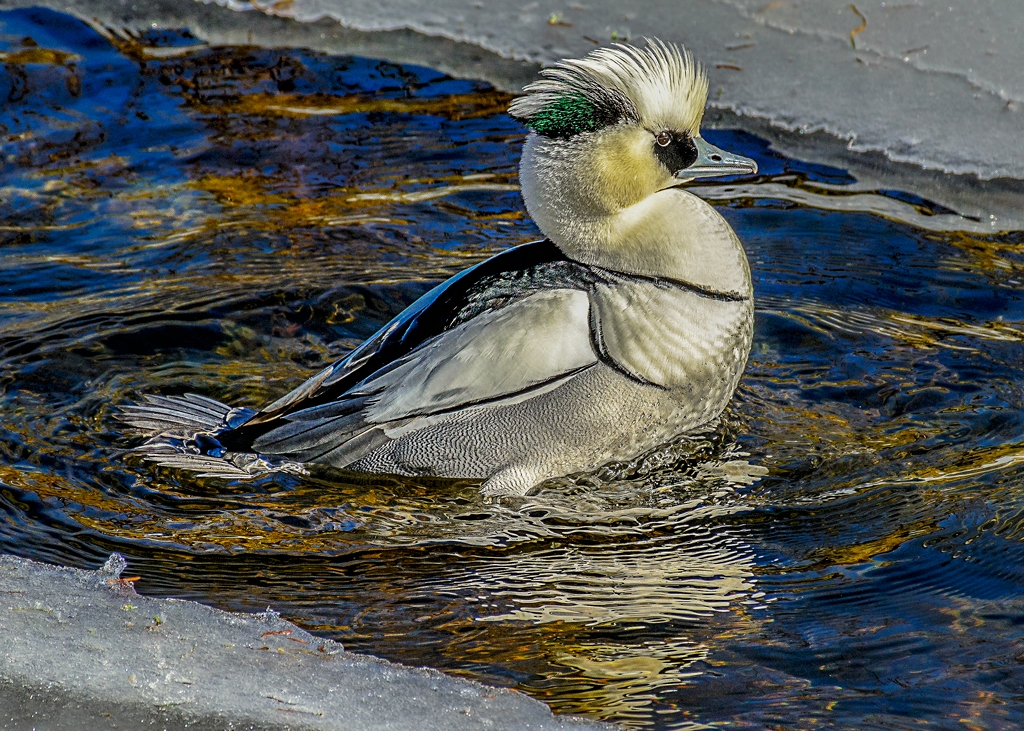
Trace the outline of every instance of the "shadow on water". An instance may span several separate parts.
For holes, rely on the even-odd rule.
[[[0,123],[4,140],[0,189],[0,551],[58,563],[95,567],[114,549],[127,555],[143,593],[187,597],[239,611],[273,607],[309,629],[342,640],[348,648],[517,687],[561,710],[659,730],[731,723],[739,727],[1012,728],[1024,725],[1020,689],[1024,676],[1024,517],[1021,343],[1024,338],[1021,236],[938,232],[865,211],[820,210],[777,197],[746,196],[717,203],[748,246],[758,299],[757,332],[749,370],[721,424],[635,461],[549,483],[525,499],[484,500],[471,482],[397,479],[324,471],[231,483],[153,467],[126,451],[137,442],[112,419],[117,406],[147,393],[199,393],[238,405],[266,404],[348,350],[438,281],[499,250],[538,237],[517,196],[516,165],[524,130],[501,112],[509,99],[482,84],[371,60],[291,50],[201,47],[186,31],[124,39],[55,12],[0,12]],[[763,190],[837,189],[853,180],[843,172],[785,159],[748,134],[717,130],[713,142],[758,158]],[[915,213],[915,222],[950,213],[896,191],[878,195]]]

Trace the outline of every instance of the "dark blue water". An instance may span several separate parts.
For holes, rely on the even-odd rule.
[[[138,442],[113,419],[117,407],[146,393],[197,392],[238,405],[264,405],[353,347],[432,284],[497,251],[538,237],[514,187],[523,129],[501,112],[508,98],[480,83],[450,79],[430,70],[290,49],[204,48],[184,30],[112,42],[77,19],[47,11],[0,12],[0,410],[0,551],[68,565],[96,567],[115,549],[127,556],[142,593],[193,598],[228,609],[263,610],[268,604],[300,624],[358,650],[519,688],[556,708],[637,728],[680,729],[703,723],[749,728],[1015,729],[1024,725],[1024,486],[1022,238],[938,234],[866,213],[829,213],[778,200],[736,201],[720,207],[748,248],[759,306],[754,351],[740,390],[719,428],[627,464],[548,484],[527,499],[485,502],[471,483],[321,473],[229,483],[147,465],[127,451]],[[847,173],[780,157],[765,142],[740,132],[708,131],[713,143],[757,158],[764,182],[849,184]],[[926,209],[930,204],[897,191],[882,192]]]

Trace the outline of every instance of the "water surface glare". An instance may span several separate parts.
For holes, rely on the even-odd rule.
[[[329,471],[230,482],[154,467],[127,451],[138,442],[113,419],[117,406],[151,393],[195,392],[238,405],[265,405],[353,347],[433,284],[497,251],[538,237],[516,190],[516,167],[525,129],[502,113],[509,98],[481,83],[451,79],[429,70],[292,49],[206,48],[184,31],[128,38],[47,10],[0,12],[0,409],[0,552],[94,569],[115,549],[126,556],[141,593],[191,598],[233,610],[275,610],[355,650],[518,688],[555,708],[636,728],[679,729],[708,724],[750,728],[1010,729],[1024,727],[1024,485],[1022,236],[939,233],[866,212],[813,209],[775,198],[714,199],[748,247],[758,304],[754,352],[737,395],[719,426],[635,461],[548,483],[526,499],[483,500],[471,482],[377,477]],[[711,142],[758,160],[762,185],[798,190],[852,183],[844,172],[782,158],[761,141],[739,132],[708,131]],[[923,218],[946,213],[910,196],[882,191]]]

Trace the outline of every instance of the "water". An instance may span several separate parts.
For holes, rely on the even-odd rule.
[[[471,482],[387,478],[326,471],[233,483],[155,467],[127,452],[138,442],[113,419],[117,407],[144,394],[197,392],[238,405],[264,405],[353,347],[434,283],[503,248],[539,237],[514,188],[522,128],[500,112],[508,98],[478,83],[371,60],[255,48],[206,49],[184,32],[125,39],[48,10],[0,12],[2,161],[0,185],[0,552],[95,569],[114,549],[127,556],[141,593],[191,598],[232,610],[275,610],[348,648],[517,688],[555,708],[636,728],[679,729],[705,724],[758,728],[1012,729],[1024,725],[1024,486],[1022,237],[937,232],[866,212],[820,210],[773,198],[735,198],[719,204],[749,250],[758,300],[757,329],[750,366],[721,425],[632,463],[552,482],[525,499],[483,500]],[[761,141],[739,132],[711,131],[711,142],[758,159],[763,190],[809,191],[852,182],[844,172],[780,158]],[[912,196],[885,190],[923,222],[945,213]]]

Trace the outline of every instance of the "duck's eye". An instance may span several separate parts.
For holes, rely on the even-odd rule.
[[[673,137],[671,133],[667,131],[660,131],[656,136],[656,141],[659,146],[663,147],[667,147],[672,141]]]

